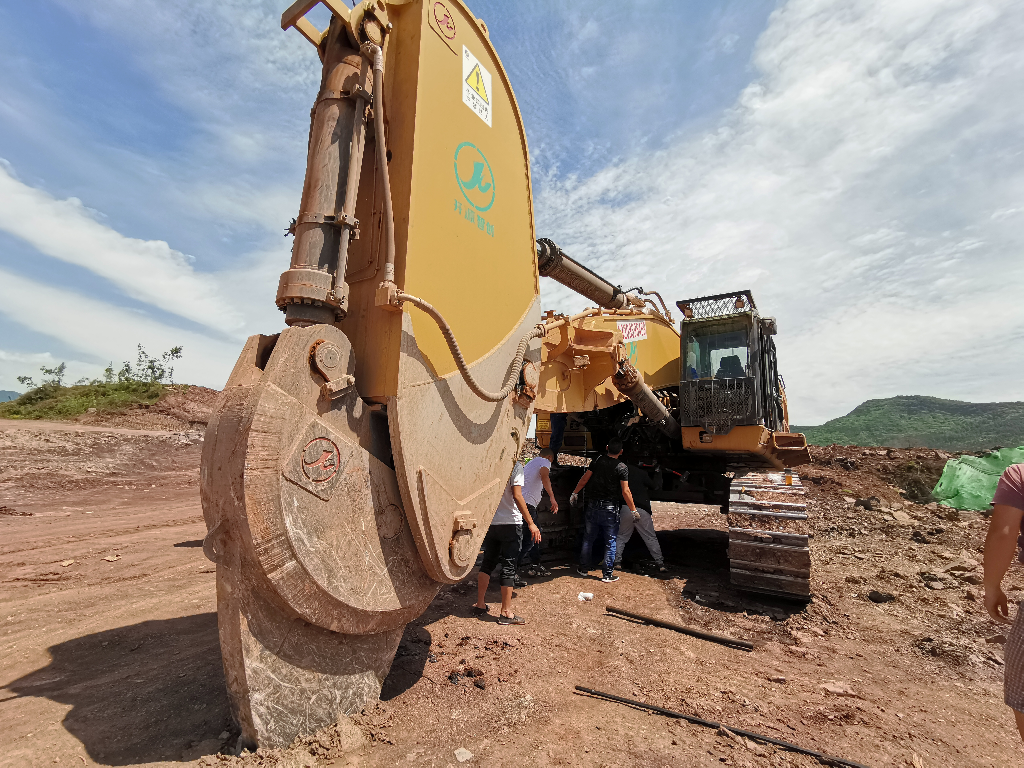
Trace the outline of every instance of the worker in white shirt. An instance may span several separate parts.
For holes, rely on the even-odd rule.
[[[539,455],[528,462],[524,469],[524,484],[522,492],[532,519],[537,522],[537,509],[542,498],[542,493],[546,491],[550,500],[552,513],[557,514],[559,507],[554,495],[550,480],[550,468],[555,457],[553,450],[546,448],[540,451]],[[520,575],[524,566],[526,567],[525,575],[533,577],[551,575],[549,571],[542,566],[540,560],[540,542],[534,541],[532,537],[524,536],[518,562],[517,582],[516,586],[526,586]]]

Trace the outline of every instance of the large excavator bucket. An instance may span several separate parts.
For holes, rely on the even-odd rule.
[[[202,462],[201,489],[208,534],[203,548],[217,566],[219,627],[228,691],[244,742],[281,746],[377,699],[406,623],[424,611],[441,585],[467,576],[525,438],[532,407],[532,387],[517,387],[494,402],[477,396],[462,375],[435,315],[445,320],[479,389],[495,391],[510,377],[519,383],[516,348],[525,344],[525,379],[539,362],[540,341],[524,339],[540,317],[527,146],[516,101],[484,27],[459,0],[415,0],[401,3],[365,2],[350,10],[333,0],[330,29],[321,32],[304,17],[316,2],[297,2],[282,19],[316,45],[325,71],[313,112],[306,180],[297,220],[291,267],[283,274],[277,300],[289,326],[279,334],[248,339],[209,424]]]

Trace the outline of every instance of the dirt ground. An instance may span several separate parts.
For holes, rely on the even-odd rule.
[[[228,710],[217,641],[213,566],[202,555],[203,524],[197,491],[199,432],[145,432],[99,426],[0,422],[0,756],[0,766],[183,764],[277,766],[456,766],[588,765],[601,766],[813,766],[816,760],[574,692],[579,684],[761,733],[871,766],[999,766],[1021,764],[1024,754],[1001,696],[1002,629],[984,616],[976,583],[986,521],[979,513],[956,513],[908,502],[893,483],[907,478],[907,464],[942,463],[931,451],[836,448],[815,450],[815,465],[804,468],[814,524],[814,601],[805,606],[740,594],[729,587],[723,519],[716,508],[656,504],[655,517],[671,571],[654,577],[628,572],[614,585],[577,576],[563,557],[549,561],[554,574],[517,591],[514,607],[529,623],[512,628],[470,616],[474,581],[444,589],[422,617],[409,625],[377,708],[282,750],[228,757],[236,738]],[[612,616],[604,611],[608,604],[754,642],[750,653]],[[1024,574],[1014,569],[1008,579],[1014,598],[1024,599]],[[577,600],[580,591],[595,593],[591,602]]]
[[[170,385],[165,388],[159,401],[152,404],[140,404],[132,408],[116,411],[102,411],[82,414],[73,422],[78,424],[148,430],[183,431],[204,431],[220,391],[196,385]]]

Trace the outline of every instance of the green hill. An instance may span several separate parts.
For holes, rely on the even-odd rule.
[[[808,443],[815,445],[839,444],[844,445],[901,447],[924,447],[954,451],[973,451],[989,449],[995,446],[1013,447],[1024,445],[1024,402],[990,403],[973,403],[922,396],[901,396],[866,401],[845,416],[831,420],[819,426],[792,427],[792,431],[806,434]]]
[[[54,384],[44,384],[8,402],[0,403],[0,418],[17,419],[72,419],[86,412],[91,408],[104,411],[121,410],[135,405],[157,403],[167,387],[159,382],[128,380],[119,382],[98,382],[82,385],[62,386]]]

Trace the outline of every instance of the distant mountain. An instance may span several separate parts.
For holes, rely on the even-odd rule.
[[[14,400],[18,398],[22,393],[6,390],[0,390],[0,402],[6,402]]]
[[[973,403],[922,396],[901,396],[866,401],[845,416],[831,420],[819,426],[791,427],[793,432],[804,432],[809,444],[820,445],[838,444],[843,445],[901,447],[924,447],[954,451],[973,451],[989,449],[995,446],[1012,447],[1024,445],[1024,402],[990,403]]]

